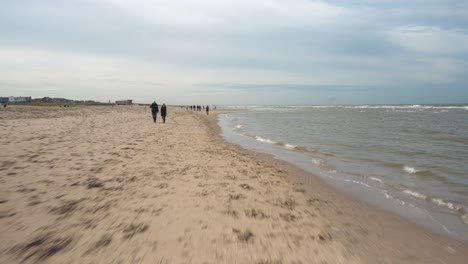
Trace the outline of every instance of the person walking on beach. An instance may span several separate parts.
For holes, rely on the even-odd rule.
[[[206,106],[206,112],[208,116],[209,114],[209,106]]]
[[[165,122],[166,117],[167,115],[167,111],[166,106],[163,102],[163,104],[161,108],[161,115],[163,122],[164,124]]]
[[[159,111],[158,104],[154,101],[150,106],[154,123],[156,123],[157,115]]]

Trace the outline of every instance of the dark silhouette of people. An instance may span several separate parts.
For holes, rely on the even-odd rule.
[[[163,102],[163,105],[161,107],[161,115],[163,122],[164,124],[165,122],[166,117],[167,115],[167,111],[166,106]]]
[[[209,115],[209,106],[206,106],[206,114]]]
[[[156,123],[157,115],[159,111],[158,104],[154,101],[150,106],[154,123]]]

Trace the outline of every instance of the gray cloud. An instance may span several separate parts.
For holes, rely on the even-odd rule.
[[[304,104],[303,98],[313,98],[308,103],[327,104],[332,96],[339,103],[378,103],[412,101],[420,104],[418,92],[429,89],[434,96],[425,101],[468,100],[466,96],[468,59],[468,4],[458,1],[402,1],[307,1],[303,0],[287,1],[264,0],[246,1],[162,1],[136,0],[58,1],[47,0],[43,1],[2,1],[0,11],[0,70],[0,93],[7,95],[19,92],[38,96],[47,93],[60,94],[75,98],[84,97],[102,100],[131,97],[141,101],[151,101],[157,95],[176,103],[207,103],[242,104],[250,93],[252,98],[250,104],[275,104],[285,101],[291,104]],[[449,98],[443,91],[450,88],[456,94]]]

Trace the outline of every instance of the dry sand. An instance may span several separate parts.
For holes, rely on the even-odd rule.
[[[432,234],[398,217],[357,201],[330,188],[315,177],[288,164],[223,142],[218,133],[213,115],[170,108],[167,124],[153,123],[148,107],[10,107],[0,112],[0,144],[0,263],[290,263],[464,263],[468,258],[468,247],[466,243],[452,240]]]

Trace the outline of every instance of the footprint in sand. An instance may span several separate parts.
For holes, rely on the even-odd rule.
[[[44,261],[48,258],[60,252],[71,248],[73,243],[73,237],[62,237],[56,236],[52,233],[47,233],[38,236],[27,242],[23,244],[19,244],[14,246],[9,252],[17,257],[22,257],[23,261],[33,260],[33,262],[40,262]]]
[[[230,194],[229,197],[229,201],[234,200],[239,200],[245,198],[245,196],[241,194]]]
[[[107,246],[111,243],[113,238],[112,235],[108,234],[104,234],[101,238],[94,243],[85,254],[88,254],[93,252],[98,251],[103,248]]]
[[[281,207],[286,208],[290,210],[294,210],[294,208],[299,204],[296,201],[291,198],[286,199],[285,201],[281,202]]]
[[[140,223],[136,224],[132,223],[124,228],[123,233],[123,239],[129,239],[136,235],[137,234],[142,233],[148,230],[149,226],[148,224],[144,223]]]
[[[62,200],[61,205],[51,208],[49,211],[51,213],[59,215],[63,215],[65,216],[73,214],[78,208],[79,204],[80,203],[85,200],[87,199],[85,198],[84,198],[77,200],[73,200],[63,201]]]
[[[229,209],[223,212],[223,213],[236,219],[240,218],[239,217],[237,212],[238,211]]]
[[[87,186],[88,189],[95,188],[100,188],[104,186],[104,184],[103,183],[99,181],[99,179],[92,177],[87,180],[88,185]]]
[[[234,239],[241,242],[247,242],[252,240],[254,235],[253,234],[250,230],[247,229],[243,231],[239,230],[240,229],[233,228],[232,231],[234,234]]]
[[[284,213],[279,215],[284,221],[289,222],[293,222],[297,220],[298,218],[298,217],[290,213]]]
[[[18,189],[17,192],[24,193],[28,193],[36,191],[36,188],[32,188],[22,187]]]
[[[252,218],[261,219],[268,218],[268,217],[263,211],[254,209],[247,209],[244,211],[246,216]]]

